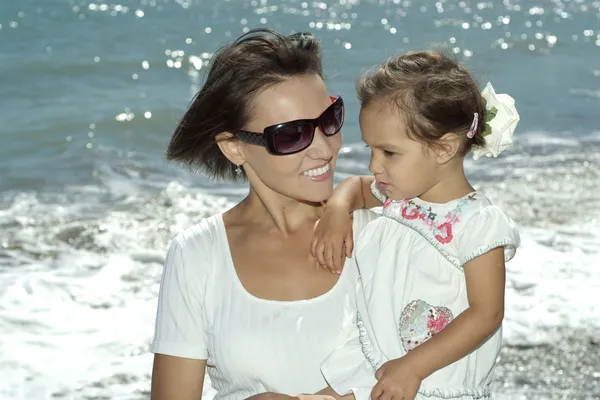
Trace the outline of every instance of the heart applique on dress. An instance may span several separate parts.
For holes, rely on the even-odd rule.
[[[408,352],[429,339],[447,326],[454,318],[450,309],[442,306],[433,306],[422,300],[414,300],[405,307],[401,314],[399,326],[399,331],[404,349]]]

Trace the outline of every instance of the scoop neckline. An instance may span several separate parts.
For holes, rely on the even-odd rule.
[[[238,289],[245,296],[256,302],[275,305],[306,305],[318,302],[332,296],[341,284],[342,279],[345,277],[347,268],[345,265],[336,283],[326,292],[318,296],[309,299],[291,300],[281,300],[267,299],[256,296],[251,293],[245,288],[238,275],[234,263],[223,217],[224,212],[217,215],[217,222],[220,232],[223,236],[224,240],[221,241],[222,245],[222,251],[224,251],[226,255],[227,268],[233,279],[235,285]]]

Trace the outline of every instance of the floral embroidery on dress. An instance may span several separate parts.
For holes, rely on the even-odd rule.
[[[419,221],[431,232],[433,236],[439,243],[444,244],[450,243],[454,237],[453,234],[453,228],[460,220],[460,215],[464,207],[471,201],[476,200],[476,193],[473,193],[457,201],[456,207],[444,215],[442,220],[439,216],[431,207],[426,207],[417,203],[414,199],[397,201],[392,201],[388,198],[384,204],[384,208],[388,208],[392,204],[397,204],[400,209],[401,216],[406,220]]]
[[[405,307],[401,314],[399,328],[401,340],[405,351],[409,352],[419,345],[428,340],[447,326],[454,318],[453,314],[448,308],[440,306],[433,306],[422,300],[414,300]]]

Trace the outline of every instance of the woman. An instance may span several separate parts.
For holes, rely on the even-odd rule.
[[[342,140],[340,130],[345,115],[341,97],[330,97],[322,79],[322,67],[319,43],[311,34],[297,34],[286,37],[269,30],[254,30],[220,50],[215,57],[206,81],[170,141],[167,157],[200,168],[215,178],[248,179],[250,186],[248,197],[227,212],[209,218],[181,233],[172,241],[166,258],[159,298],[155,338],[151,349],[155,354],[152,382],[152,399],[201,399],[205,370],[209,375],[219,399],[240,399],[267,393],[266,397],[276,398],[319,391],[327,386],[320,372],[320,364],[334,349],[344,320],[354,308],[354,267],[347,265],[341,275],[325,272],[310,255],[310,244],[314,227],[322,212],[322,206],[332,193],[334,168]],[[375,216],[367,210],[354,213],[353,232],[359,232]]]

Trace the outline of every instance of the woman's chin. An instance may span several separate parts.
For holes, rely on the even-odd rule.
[[[303,201],[314,203],[322,203],[327,202],[327,201],[331,196],[333,192],[333,187],[331,187],[330,190],[324,190],[318,192],[320,193],[311,193],[309,197],[305,192],[304,197]]]
[[[302,202],[315,203],[321,203],[325,202],[332,196],[333,192],[333,181],[328,182],[310,183],[311,184],[298,185],[296,189],[296,194],[295,198]]]

